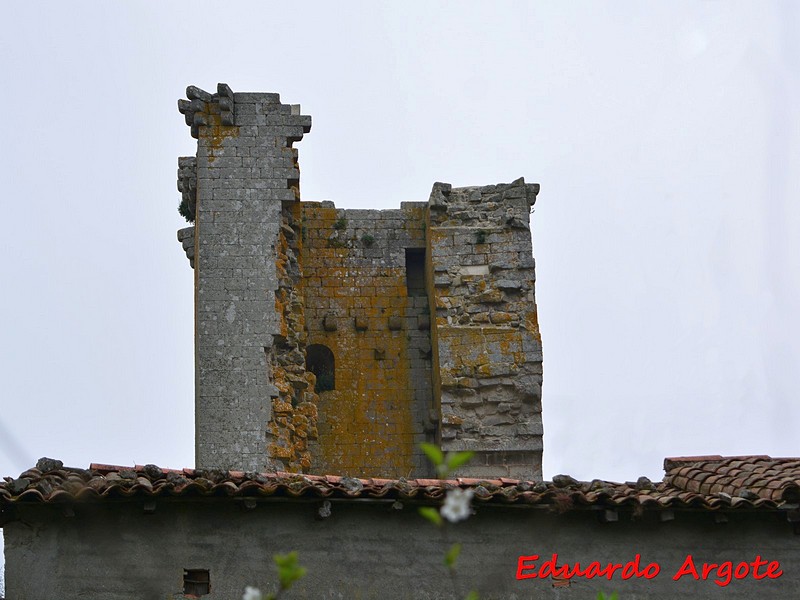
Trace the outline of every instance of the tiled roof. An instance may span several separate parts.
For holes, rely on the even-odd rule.
[[[778,503],[796,503],[800,498],[800,458],[773,458],[762,455],[732,457],[710,456],[669,458],[665,459],[664,468],[666,473],[665,482],[672,487],[705,495],[726,495],[732,498],[742,498],[750,500],[766,499]]]
[[[58,461],[44,459],[15,479],[7,478],[0,485],[0,507],[24,502],[67,503],[78,501],[148,498],[232,498],[256,500],[274,498],[392,500],[432,503],[440,502],[448,489],[455,487],[474,489],[475,505],[508,505],[549,507],[560,512],[582,508],[685,509],[717,510],[722,509],[751,509],[767,510],[787,507],[796,500],[800,486],[800,459],[773,459],[763,456],[725,458],[717,457],[666,458],[664,482],[653,483],[643,476],[635,482],[617,483],[598,480],[580,482],[566,475],[556,475],[551,482],[532,482],[507,479],[359,479],[329,475],[319,476],[279,472],[258,474],[230,471],[184,469],[170,470],[150,465],[129,467],[93,464],[87,469],[66,468]]]

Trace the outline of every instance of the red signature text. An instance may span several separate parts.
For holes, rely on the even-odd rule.
[[[698,569],[692,555],[687,555],[683,563],[672,579],[676,581],[688,575],[697,580],[706,580],[710,577],[714,577],[714,583],[722,587],[728,586],[733,579],[743,579],[749,576],[756,580],[761,580],[766,578],[775,579],[784,574],[778,561],[768,561],[757,555],[753,561],[734,563],[730,561],[719,563],[701,563]]]
[[[660,571],[659,565],[655,563],[649,563],[643,566],[640,564],[641,556],[637,553],[634,558],[626,563],[608,563],[604,565],[596,561],[591,562],[582,567],[580,563],[557,565],[558,555],[554,553],[551,558],[538,565],[539,555],[519,556],[518,561],[516,579],[544,578],[553,576],[561,579],[579,577],[590,579],[597,577],[604,577],[611,580],[615,573],[619,570],[621,579],[626,580],[633,577],[651,579],[658,575]]]
[[[652,579],[660,574],[661,568],[658,563],[643,563],[640,554],[636,554],[631,561],[623,563],[602,563],[595,561],[583,564],[578,562],[558,565],[558,554],[554,553],[549,559],[539,562],[540,555],[518,556],[516,580],[551,578],[558,580],[567,580],[580,577],[587,579],[600,578],[612,579],[616,574],[623,580],[634,578]],[[758,555],[751,562],[742,562],[726,561],[718,563],[696,563],[693,556],[689,553],[672,578],[675,582],[687,576],[697,580],[712,580],[717,585],[723,587],[728,586],[732,581],[750,578],[755,580],[776,579],[782,576],[783,572],[778,561],[769,561]]]

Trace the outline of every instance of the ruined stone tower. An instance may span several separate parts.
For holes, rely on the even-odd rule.
[[[541,344],[537,321],[529,217],[539,186],[519,180],[509,184],[462,188],[436,183],[427,202],[405,202],[396,210],[339,210],[330,202],[300,202],[297,150],[292,147],[311,127],[311,117],[301,115],[299,106],[282,104],[276,93],[234,93],[223,83],[214,95],[192,86],[178,106],[198,143],[196,157],[180,157],[178,185],[182,195],[181,211],[195,224],[177,233],[195,270],[196,364],[196,462],[199,467],[260,471],[276,469],[368,477],[426,476],[432,473],[417,444],[424,441],[439,443],[444,450],[474,450],[477,456],[458,471],[461,476],[540,479],[542,442],[541,405]]]

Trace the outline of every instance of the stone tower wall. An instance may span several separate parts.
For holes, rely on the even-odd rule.
[[[322,472],[365,476],[406,477],[412,474],[428,474],[430,467],[419,449],[419,442],[433,440],[430,412],[433,407],[429,307],[424,288],[416,295],[408,293],[406,273],[406,248],[425,250],[425,203],[403,203],[401,210],[337,210],[332,203],[302,202],[302,249],[303,292],[309,344],[321,344],[331,349],[336,361],[335,389],[319,393],[319,439],[314,450],[314,466]]]
[[[452,189],[448,184],[435,184],[429,202],[428,238],[430,251],[429,286],[433,313],[434,377],[441,418],[440,442],[443,450],[476,452],[474,459],[459,471],[459,475],[475,477],[503,476],[524,479],[541,479],[542,426],[541,413],[542,355],[534,292],[535,277],[528,217],[538,191],[538,185],[528,185],[521,179],[510,184],[481,187]]]
[[[196,462],[199,467],[263,471],[272,466],[267,456],[267,424],[271,417],[271,398],[278,395],[271,379],[268,357],[275,335],[280,334],[280,318],[275,305],[275,293],[278,287],[275,256],[283,202],[296,200],[299,175],[292,143],[310,129],[310,117],[299,115],[299,109],[281,103],[277,94],[235,94],[222,83],[214,95],[194,87],[187,88],[188,99],[178,104],[197,140],[194,237],[196,352]],[[191,189],[191,178],[183,176],[181,188]],[[180,166],[185,171],[191,161],[181,159]]]

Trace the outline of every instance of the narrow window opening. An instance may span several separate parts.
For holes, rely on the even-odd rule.
[[[184,586],[183,595],[197,597],[210,594],[210,576],[208,570],[198,569],[184,569]]]
[[[327,391],[335,390],[335,361],[333,353],[327,346],[320,344],[313,344],[308,346],[306,353],[306,369],[316,376],[315,392],[319,393]]]
[[[425,283],[425,248],[406,248],[405,252],[406,256],[406,279],[408,296],[426,296]]]

